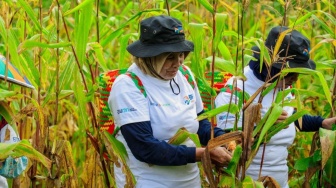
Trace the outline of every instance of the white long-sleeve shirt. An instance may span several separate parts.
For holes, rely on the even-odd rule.
[[[263,162],[261,176],[270,176],[274,178],[279,183],[281,187],[288,187],[288,171],[287,160],[288,152],[287,148],[293,143],[295,136],[295,126],[293,122],[287,128],[282,130],[272,137],[266,145],[265,149]],[[265,83],[260,80],[254,75],[252,70],[247,66],[244,71],[245,75],[247,79],[244,83],[245,85],[244,90],[251,96]],[[257,180],[259,176],[259,172],[264,148],[262,144],[247,171],[246,174]],[[235,120],[235,115],[224,112],[217,115],[217,126],[224,129],[233,128]],[[261,116],[264,116],[271,106],[274,99],[278,92],[278,88],[275,88],[275,91],[271,91],[263,98],[262,103]],[[225,104],[229,104],[230,102],[231,93],[222,92],[215,98],[215,103],[216,107],[218,107]],[[288,106],[284,106],[283,109],[289,114],[293,114],[294,108]],[[237,82],[237,87],[242,90],[243,86],[243,81],[239,80]],[[286,96],[285,100],[290,100],[294,97],[290,94]],[[233,77],[226,83],[229,85],[233,85]],[[258,103],[259,95],[254,99],[253,103]],[[238,122],[238,126],[241,126],[241,116]],[[235,96],[231,99],[235,102]]]

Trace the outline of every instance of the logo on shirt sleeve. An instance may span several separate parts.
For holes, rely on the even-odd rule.
[[[219,120],[233,119],[235,119],[235,116],[231,114],[224,114],[226,115],[221,115],[219,116]]]

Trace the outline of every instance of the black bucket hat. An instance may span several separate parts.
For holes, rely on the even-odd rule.
[[[175,18],[168,16],[162,15],[148,18],[141,21],[140,26],[140,39],[131,44],[127,48],[128,52],[137,57],[153,57],[161,54],[167,52],[188,52],[193,51],[194,45],[191,41],[185,40],[185,35],[182,26],[181,22]]]
[[[310,45],[310,41],[297,30],[293,30],[285,36],[279,49],[280,54],[278,55],[281,57],[290,57],[286,59],[289,68],[306,68],[315,70],[316,66],[315,62],[309,58]],[[265,42],[265,46],[270,50],[274,49],[280,33],[290,28],[283,26],[278,26],[273,28],[272,28]],[[282,62],[274,62],[272,66],[281,69],[282,67]],[[255,46],[251,48],[253,51],[260,52],[259,47]],[[260,58],[260,53],[253,53],[254,57],[258,59]],[[287,54],[287,46],[289,45],[288,50]]]

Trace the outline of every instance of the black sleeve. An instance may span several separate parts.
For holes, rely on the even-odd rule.
[[[200,141],[202,145],[206,146],[211,137],[211,124],[208,119],[204,119],[200,121],[199,122],[199,128],[197,133],[199,136]],[[225,132],[221,129],[217,127],[214,127],[214,137],[216,137],[224,134]],[[205,112],[204,111],[203,109],[198,115],[198,116]]]
[[[322,126],[322,121],[325,119],[320,116],[303,115],[302,118],[302,129],[300,128],[298,120],[295,121],[295,124],[297,128],[299,128],[300,131],[309,132],[318,131]]]
[[[120,130],[127,143],[127,144],[135,158],[140,161],[145,162],[151,164],[163,166],[173,166],[184,165],[188,163],[192,163],[196,162],[196,147],[188,147],[184,145],[177,145],[179,146],[168,144],[167,142],[156,139],[153,135],[151,125],[149,121],[145,122],[140,122],[128,124],[121,126]]]

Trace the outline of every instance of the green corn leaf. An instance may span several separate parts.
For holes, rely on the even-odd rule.
[[[213,41],[213,50],[216,51],[218,47],[218,44],[222,41],[222,37],[225,25],[225,22],[227,18],[227,14],[217,13],[215,14],[216,24],[216,31]]]
[[[229,49],[225,44],[223,41],[220,41],[218,45],[218,47],[219,51],[225,60],[230,61],[231,61],[232,65],[233,63],[233,59],[231,53]]]
[[[83,84],[74,84],[72,87],[73,91],[74,89],[74,94],[77,102],[78,104],[78,118],[79,124],[78,122],[79,128],[79,129],[84,130],[88,129],[89,127],[88,123],[89,123],[88,119],[86,119],[90,116],[87,113],[86,105],[86,101]],[[80,72],[75,72],[74,75],[74,83],[81,83],[81,79],[79,73]]]
[[[76,70],[76,66],[74,62],[74,57],[72,56],[71,55],[68,59],[68,60],[65,67],[61,73],[60,77],[59,78],[59,86],[60,90],[61,90],[69,86],[72,81],[75,74],[74,73]]]
[[[235,114],[238,112],[239,112],[238,106],[234,104],[228,104],[221,106],[214,109],[208,111],[198,116],[197,119],[198,121],[208,118],[210,118],[217,115],[218,114],[226,111],[230,113]]]
[[[247,39],[251,37],[254,37],[256,32],[258,32],[258,31],[260,27],[260,22],[256,23],[253,23],[253,24],[249,30],[243,32],[248,32],[244,34],[244,37],[248,38]]]
[[[42,154],[36,150],[34,148],[29,142],[28,140],[21,140],[21,141],[14,143],[10,144],[6,143],[0,143],[0,159],[3,160],[7,158],[8,156],[12,156],[14,158],[25,156],[29,158],[30,159],[32,159],[42,163],[43,165],[49,169],[51,166],[51,161],[46,157]]]
[[[252,177],[248,176],[246,176],[242,182],[243,187],[246,188],[256,188],[254,180],[253,181]],[[263,185],[262,187],[264,187]]]
[[[296,96],[296,93],[300,93],[305,95],[306,96],[314,96],[320,98],[324,98],[324,95],[312,90],[302,89],[292,88],[292,92],[293,90]]]
[[[308,13],[308,10],[306,14],[299,18],[293,23],[289,25],[289,28],[292,28],[296,25],[300,25],[306,22],[316,11],[312,10],[310,11]]]
[[[0,34],[2,38],[2,40],[5,40],[6,39],[6,32],[7,34],[6,30],[5,23],[2,17],[0,15]],[[5,42],[7,41],[3,41]]]
[[[59,97],[59,99],[63,99],[68,97],[72,95],[73,95],[74,91],[73,93],[73,90],[61,90]]]
[[[18,2],[20,5],[25,11],[25,12],[32,21],[39,31],[43,29],[42,28],[38,20],[37,21],[37,16],[36,16],[34,11],[25,0],[18,0]]]
[[[22,46],[25,48],[41,47],[42,48],[58,48],[71,46],[71,43],[69,42],[58,43],[50,44],[52,43],[48,44],[35,41],[25,41]]]
[[[311,157],[297,159],[295,163],[294,168],[295,169],[301,172],[305,172],[309,167],[317,166],[318,164],[314,162],[312,155]]]
[[[108,153],[113,152],[113,154],[118,156],[122,161],[126,163],[126,159],[128,156],[125,146],[118,140],[113,136],[106,131],[103,132],[104,143],[107,147],[107,149]]]
[[[129,15],[129,12],[131,12],[135,9],[139,9],[139,3],[138,3],[131,1],[132,2],[128,2],[126,6],[126,7],[119,8],[123,11],[120,13],[120,15],[127,16]]]
[[[335,34],[333,30],[326,24],[324,24],[326,23],[317,17],[318,16],[312,15],[312,17],[321,27],[322,25],[323,30],[327,32],[331,35],[333,36]]]
[[[215,89],[213,87],[212,89],[208,81],[204,78],[196,78],[198,88],[200,92],[205,93],[206,93],[212,96],[216,96],[217,94]]]
[[[330,91],[327,83],[322,73],[318,71],[309,69],[301,68],[292,68],[290,69],[286,69],[282,70],[282,74],[284,74],[294,72],[304,74],[317,75],[319,79],[319,83],[320,83],[322,87],[326,98],[330,105],[330,106],[334,106],[332,104],[331,95],[329,91]]]
[[[39,72],[38,67],[35,66],[33,58],[30,57],[30,53],[28,50],[20,53],[20,60],[21,58],[20,64],[22,68],[22,74],[26,76],[30,81],[33,85],[35,85],[39,86],[40,84],[40,78],[39,80],[40,75]]]
[[[326,81],[324,78],[323,74],[320,72],[316,72],[316,73],[319,78],[320,84],[321,84],[326,98],[330,105],[331,106],[333,106],[332,100],[331,97],[332,99],[330,92],[330,90]]]
[[[107,45],[114,39],[122,33],[123,33],[124,28],[130,24],[133,21],[139,17],[144,13],[151,12],[160,12],[163,10],[159,9],[149,9],[147,10],[146,10],[139,12],[133,16],[123,24],[116,30],[114,31],[110,34],[103,40],[102,40],[101,44],[104,48]]]
[[[264,59],[266,63],[270,65],[272,62],[270,54],[268,48],[266,47],[264,42],[260,42],[260,59]],[[262,62],[263,61],[259,62],[262,63]]]
[[[232,158],[228,165],[226,169],[223,170],[230,175],[231,175],[232,178],[236,177],[236,172],[239,161],[241,157],[242,151],[242,147],[241,145],[237,145],[237,146],[234,151],[233,154]]]
[[[103,47],[107,47],[105,46],[109,45],[110,42],[118,37],[123,33],[124,33],[124,30],[118,29],[114,31],[101,41],[102,48]]]
[[[75,29],[75,36],[76,42],[75,44],[77,56],[81,67],[86,59],[85,54],[86,52],[86,48],[89,36],[89,32],[91,27],[93,8],[93,0],[87,0],[77,6],[79,6],[81,11],[80,10],[79,18],[77,21]],[[85,4],[82,6],[80,6],[80,5]]]
[[[270,134],[268,134],[266,139],[267,141],[271,139],[272,135],[273,136],[280,131],[285,128],[290,124],[297,120],[304,115],[309,113],[308,110],[300,110],[295,113],[282,122],[275,125],[271,127],[269,131],[267,132]]]
[[[181,145],[183,143],[189,138],[195,143],[196,147],[201,147],[201,145],[197,134],[195,134],[191,133],[184,128],[180,128],[176,133],[168,142],[170,144],[177,145]]]
[[[243,187],[242,185],[242,187],[247,188],[264,188],[264,186],[262,182],[258,181],[254,181],[252,177],[250,176],[246,176],[242,182]]]
[[[101,45],[99,43],[93,42],[94,43],[90,43],[89,45],[93,50],[95,53],[96,60],[99,65],[100,65],[103,70],[103,72],[110,70],[108,67],[108,66],[103,54],[103,49]]]
[[[238,36],[241,37],[237,32],[230,30],[229,31],[225,31],[223,35],[223,36],[232,37],[238,38]]]
[[[214,12],[214,10],[212,6],[208,1],[209,0],[198,0],[199,3],[206,9],[213,14]]]
[[[274,103],[273,104],[269,110],[270,111],[270,115],[265,118],[267,118],[266,122],[261,131],[260,135],[258,139],[257,146],[258,146],[264,141],[264,137],[271,126],[273,126],[276,121],[281,114],[282,112],[282,107]],[[262,118],[263,120],[265,117],[265,116]],[[258,124],[259,126],[259,123]]]
[[[291,89],[286,89],[282,91],[278,92],[277,97],[276,95],[275,103],[279,103],[289,94],[295,90],[294,88],[289,88]]]
[[[259,122],[256,126],[254,130],[253,131],[253,137],[257,137],[255,136],[260,133],[260,132],[263,127],[263,126],[268,118],[266,117],[269,117],[271,112],[271,110],[268,110],[266,113]]]
[[[98,85],[100,84],[96,83],[95,84],[89,85],[88,88],[88,92],[86,92],[86,101],[89,102],[93,102],[94,100],[94,96],[95,98],[96,91],[98,91]]]
[[[336,60],[321,60],[323,61],[319,61],[317,67],[318,65],[319,69],[327,69],[329,68],[336,69]],[[336,39],[335,42],[336,44]]]
[[[77,64],[73,63],[73,56],[71,56],[65,64],[66,65],[64,69],[58,79],[59,79],[59,88],[61,92],[73,79],[73,77],[76,65]],[[56,83],[56,79],[52,79],[52,80],[48,89],[46,93],[46,96],[43,102],[42,106],[45,106],[55,95],[56,94],[52,92],[54,89]],[[56,76],[56,72],[53,76],[55,78]],[[72,91],[71,93],[73,93]]]
[[[199,139],[198,134],[189,134],[189,138],[195,143],[196,147],[202,147]]]
[[[274,82],[270,85],[267,87],[266,88],[266,89],[262,91],[261,95],[264,96],[268,94],[269,92],[274,91],[272,90],[276,87],[277,83],[276,81]]]
[[[194,44],[194,52],[191,60],[192,62],[190,66],[191,69],[195,76],[195,77],[200,78],[205,80],[204,71],[205,73],[205,64],[202,60],[202,56],[201,55],[202,53],[204,33],[204,24],[193,23],[189,23],[189,29],[190,35]]]
[[[128,157],[126,149],[124,145],[119,141],[111,134],[110,134],[106,131],[104,131],[103,134],[103,140],[106,147],[106,149],[109,155],[112,157],[112,156],[117,157],[117,161],[113,161],[119,165],[120,161],[122,163],[123,173],[129,178],[128,180],[130,184],[135,185],[136,180],[135,179],[129,167],[126,162],[126,158]]]
[[[1,33],[2,39],[4,39],[4,43],[7,45],[9,54],[10,54],[10,62],[20,70],[21,70],[20,60],[18,52],[18,47],[17,49],[18,43],[18,41],[15,35],[12,31],[11,29],[6,29],[8,30],[4,30],[4,33]]]
[[[233,61],[223,59],[218,57],[215,57],[215,64],[216,68],[220,69],[222,71],[228,72],[232,74],[232,75],[236,75],[235,65],[231,62]],[[212,56],[208,57],[205,59],[209,62],[212,62]]]
[[[275,102],[276,103],[280,103],[281,101],[282,106],[295,106],[297,109],[297,111],[301,111],[302,107],[301,100],[301,96],[300,91],[307,95],[308,92],[304,92],[307,90],[302,91],[295,88],[289,88],[291,89],[286,89],[282,91],[279,92],[276,97]],[[294,94],[296,96],[295,99],[286,98],[290,93]],[[294,102],[296,102],[297,103],[293,105]],[[310,95],[313,96],[317,96],[315,95]],[[312,92],[315,93],[317,92]]]
[[[0,101],[1,101],[7,98],[7,97],[11,97],[16,95],[19,94],[15,91],[13,91],[2,89],[0,87]]]
[[[56,74],[58,73],[54,72],[52,77],[53,77],[52,81],[51,81],[47,91],[45,99],[43,101],[42,106],[45,106],[50,101],[51,97],[55,95],[54,90],[55,90],[54,86],[55,88],[56,80]]]
[[[93,10],[89,8],[92,8],[92,2],[93,4],[94,0],[86,0],[84,1],[74,8],[65,12],[63,15],[63,16],[67,16],[67,15],[71,14],[80,10],[90,9],[90,11]]]
[[[336,25],[336,17],[335,17],[327,12],[319,10],[316,12],[323,13],[327,18],[327,20],[331,22],[331,25]]]
[[[222,175],[221,179],[219,183],[219,187],[236,187],[235,182],[235,178],[227,175]]]
[[[179,145],[186,141],[189,136],[189,132],[184,128],[180,128],[182,129],[179,129],[175,135],[170,139],[168,143],[175,145]]]
[[[127,53],[126,48],[128,44],[128,41],[131,35],[132,34],[127,34],[123,36],[122,35],[119,39],[120,45],[119,49],[120,47],[119,54],[118,69],[126,68],[128,67],[128,63],[125,63],[126,51]]]

